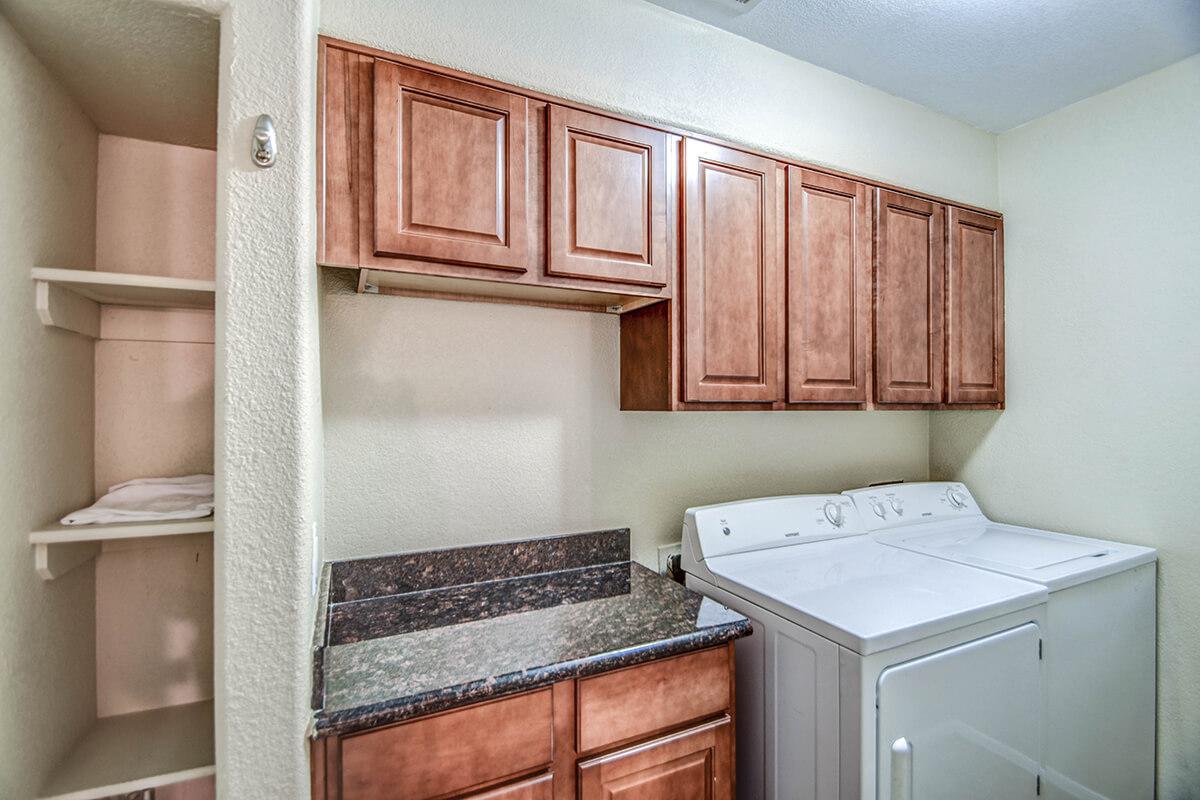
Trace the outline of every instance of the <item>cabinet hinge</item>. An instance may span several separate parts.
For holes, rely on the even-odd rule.
[[[1041,795],[1041,780],[1040,775],[1036,775],[1036,795],[1039,796]]]
[[[1039,660],[1043,660],[1043,640],[1039,639],[1038,646],[1038,654]]]

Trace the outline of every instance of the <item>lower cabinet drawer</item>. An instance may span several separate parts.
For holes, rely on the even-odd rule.
[[[341,740],[341,800],[431,800],[551,766],[553,755],[553,716],[552,693],[549,688],[473,706],[377,730],[345,737]],[[545,789],[537,780],[505,788],[509,793],[477,795],[490,800],[542,800],[549,797],[549,778],[545,775]]]
[[[582,679],[578,683],[578,708],[579,752],[587,753],[647,736],[727,711],[731,706],[731,687],[732,679],[729,647],[722,646]]]
[[[469,796],[463,800],[552,800],[553,794],[553,775],[547,774],[534,778]]]
[[[579,800],[680,800],[732,800],[733,785],[732,776],[731,718],[726,716],[700,726],[580,763],[578,769]]]

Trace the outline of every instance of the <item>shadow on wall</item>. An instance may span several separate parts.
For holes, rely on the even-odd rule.
[[[623,412],[619,410],[619,319],[610,315],[496,304],[356,295],[348,271],[323,270],[321,333],[323,411],[325,419],[327,558],[343,558],[610,527],[631,527],[636,559],[655,564],[654,546],[678,539],[683,512],[690,506],[781,494],[832,492],[881,480],[925,480],[929,466],[928,412],[809,411],[805,412]]]
[[[935,412],[939,415],[938,426],[931,426],[929,468],[931,480],[958,480],[962,471],[970,462],[975,453],[982,446],[1005,412],[978,410],[974,411],[947,411]]]

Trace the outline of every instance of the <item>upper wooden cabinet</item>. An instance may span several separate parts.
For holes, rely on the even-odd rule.
[[[374,253],[524,271],[529,263],[528,245],[526,144],[527,98],[385,61],[375,61],[374,90]]]
[[[688,134],[669,125],[652,125],[505,84],[322,37],[320,51],[319,263],[359,269],[358,291],[490,300],[621,314],[621,409],[633,410],[924,407],[1004,407],[1003,224],[998,215],[817,168],[791,164]]]
[[[868,403],[871,303],[871,214],[870,191],[867,185],[792,166],[788,167],[787,284],[787,402],[792,403]]]
[[[683,298],[684,400],[695,402],[771,402],[778,398],[779,319],[782,287],[776,241],[776,161],[693,139],[684,139],[685,197],[682,278]]]
[[[877,401],[886,404],[937,404],[943,402],[943,336],[945,260],[944,256],[945,208],[940,204],[881,189],[877,191],[876,232],[876,343],[875,356]]]
[[[667,181],[668,137],[664,132],[556,105],[548,106],[548,239],[547,270],[550,274],[597,280],[666,286],[669,279],[669,256],[667,236],[667,208],[676,195]]]
[[[948,311],[947,352],[948,402],[954,404],[1000,404],[1004,400],[1003,255],[1003,222],[997,218],[952,207],[949,214],[947,307]]]

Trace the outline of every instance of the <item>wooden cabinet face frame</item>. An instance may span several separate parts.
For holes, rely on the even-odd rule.
[[[548,224],[547,273],[596,280],[660,286],[668,285],[670,261],[667,240],[667,213],[669,198],[675,197],[667,180],[668,135],[656,130],[552,104],[548,107]]]
[[[945,206],[887,190],[877,190],[876,211],[875,336],[876,400],[883,404],[939,404],[944,399],[944,350]]]
[[[526,157],[527,98],[377,59],[374,70],[374,254],[451,262],[518,271],[526,270],[529,262]]]
[[[868,403],[871,324],[872,240],[870,189],[866,185],[789,165],[788,170],[787,253],[787,402],[792,403]]]
[[[776,234],[776,204],[777,164],[773,160],[693,139],[684,139],[685,200],[682,268],[684,369],[683,400],[691,402],[772,402],[778,398],[779,321],[782,303]]]
[[[1004,398],[1004,324],[1003,222],[999,219],[951,206],[948,230],[947,347],[948,403],[1001,404]]]

